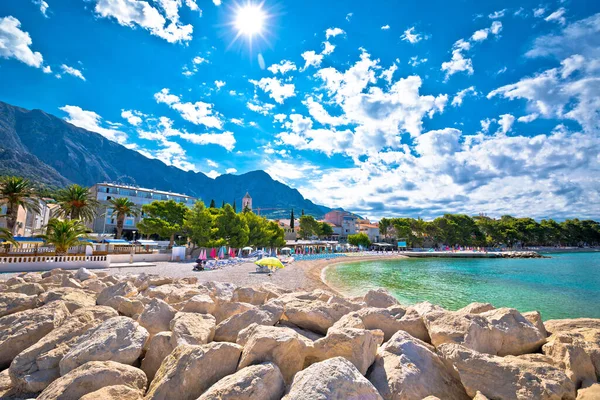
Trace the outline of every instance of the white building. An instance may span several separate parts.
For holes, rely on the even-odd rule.
[[[97,216],[90,225],[93,232],[101,234],[111,234],[115,231],[117,222],[116,217],[111,215],[113,211],[109,206],[108,200],[116,198],[126,197],[140,208],[144,205],[157,200],[161,201],[172,200],[184,204],[190,208],[197,201],[193,197],[181,194],[153,189],[142,188],[138,187],[111,183],[100,183],[89,188],[95,195],[94,197],[102,204],[97,213]],[[126,217],[124,224],[124,231],[131,231],[136,230],[137,223],[143,218],[143,214],[137,217]]]
[[[15,232],[15,236],[22,237],[29,237],[44,233],[43,229],[52,217],[52,211],[56,209],[57,205],[53,203],[53,199],[38,199],[34,201],[38,203],[39,212],[34,212],[26,209],[20,206],[17,213],[17,218]],[[0,205],[0,215],[6,215],[7,211],[7,205]],[[7,228],[6,217],[2,217],[0,220],[0,227]]]

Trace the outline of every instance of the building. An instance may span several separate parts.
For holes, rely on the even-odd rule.
[[[96,199],[100,202],[101,206],[94,221],[90,224],[90,228],[96,233],[103,234],[112,234],[116,229],[116,216],[112,216],[113,211],[109,206],[108,200],[116,198],[126,197],[140,208],[144,205],[157,200],[162,201],[173,200],[177,202],[182,203],[189,207],[193,206],[197,199],[187,195],[158,190],[111,183],[99,183],[90,188]],[[126,217],[124,224],[124,232],[130,231],[135,231],[137,223],[144,217],[142,212],[139,217]]]
[[[334,235],[338,235],[341,240],[346,240],[348,235],[356,234],[358,231],[358,219],[355,215],[345,211],[333,210],[324,215],[324,221],[333,225]]]
[[[284,231],[284,238],[287,242],[287,240],[295,240],[299,237],[298,233],[300,229],[300,223],[299,219],[294,219],[294,229],[292,229],[290,223],[290,219],[278,219],[274,220]]]
[[[243,197],[242,202],[242,210],[245,210],[246,208],[251,211],[252,211],[252,199],[248,192],[247,192],[245,196]]]
[[[15,236],[22,237],[29,237],[44,233],[43,229],[52,217],[52,212],[58,207],[52,199],[39,199],[35,200],[38,204],[39,212],[34,212],[26,209],[20,206],[17,213],[17,218],[15,232]],[[0,215],[5,215],[7,211],[7,206],[3,204],[0,208]],[[0,227],[7,228],[6,218],[2,217],[0,220]]]
[[[366,220],[358,220],[358,230],[360,233],[364,233],[368,236],[370,241],[374,243],[379,242],[380,238],[379,225],[375,223],[371,223],[370,221]]]

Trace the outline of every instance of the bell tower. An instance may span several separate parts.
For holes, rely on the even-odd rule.
[[[252,210],[252,199],[248,192],[247,192],[245,196],[243,197],[242,202],[242,210],[245,210],[247,207],[251,212]]]

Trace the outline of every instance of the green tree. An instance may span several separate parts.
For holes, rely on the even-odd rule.
[[[292,231],[293,232],[295,228],[295,221],[294,212],[292,208],[290,218],[290,227]]]
[[[209,208],[216,208],[215,200],[213,198],[210,203]]]
[[[361,246],[366,248],[370,246],[371,243],[367,234],[362,232],[361,233],[353,234],[348,236],[348,243],[355,246]]]
[[[283,229],[274,221],[269,221],[266,228],[268,239],[268,247],[280,247],[285,246],[286,242],[285,241],[285,233]]]
[[[250,211],[241,214],[247,225],[248,229],[248,239],[247,244],[252,246],[259,247],[269,246],[269,234],[267,230],[268,221],[263,217],[257,215]]]
[[[124,224],[126,217],[136,217],[140,215],[140,210],[131,200],[126,197],[121,197],[108,200],[109,205],[113,209],[112,214],[113,217],[116,217],[117,221],[117,226],[116,239],[120,239],[122,235]]]
[[[42,238],[46,243],[54,246],[56,255],[62,255],[67,254],[69,248],[80,245],[92,245],[88,242],[79,240],[88,238],[88,230],[81,220],[61,220],[54,218],[48,222],[46,229],[46,234],[40,235],[38,237]]]
[[[156,234],[162,237],[170,237],[169,249],[174,245],[175,234],[182,231],[184,223],[184,219],[188,209],[184,204],[175,202],[173,199],[166,201],[155,201],[149,204],[143,205],[142,210],[146,216],[136,225],[141,234],[151,235]]]
[[[237,212],[236,202],[234,198],[233,206],[232,207],[234,211],[234,212],[238,213]]]
[[[391,221],[390,219],[386,218],[382,218],[379,222],[379,231],[383,238],[387,238],[387,236],[389,232],[390,227],[392,226]]]
[[[0,244],[4,244],[4,245],[8,246],[11,244],[15,246],[16,247],[18,247],[19,243],[15,241],[14,237],[11,232],[8,228],[0,227]],[[6,217],[4,216],[0,216],[1,217]]]
[[[100,203],[95,199],[95,195],[88,188],[75,184],[74,184],[58,191],[57,190],[56,199],[59,207],[55,214],[58,217],[73,219],[80,219],[84,221],[92,221],[95,217]]]
[[[226,203],[225,202],[223,199],[221,208],[224,208]]]
[[[320,229],[318,221],[315,220],[314,217],[306,215],[302,215],[300,219],[300,227],[299,234],[303,239],[307,239],[311,237],[319,234],[319,229]]]
[[[234,212],[233,208],[229,204],[225,204],[221,213],[216,218],[217,238],[226,240],[229,245],[236,248],[244,247],[248,242],[249,229],[245,221],[242,216]]]
[[[326,237],[330,237],[332,236],[334,232],[332,227],[329,223],[325,222],[320,222],[319,225],[319,236],[323,238]]]
[[[27,211],[39,213],[40,209],[39,207],[37,191],[29,180],[20,177],[12,176],[7,176],[0,179],[0,205],[5,204],[7,208],[6,215],[7,227],[12,235],[16,234],[18,211],[19,207],[23,207]]]
[[[301,211],[301,216],[304,216],[305,215],[304,210],[303,208]]]
[[[210,247],[218,245],[215,241],[216,228],[214,228],[214,222],[213,217],[202,201],[197,201],[192,208],[192,209],[187,212],[184,224],[184,232],[195,247]]]

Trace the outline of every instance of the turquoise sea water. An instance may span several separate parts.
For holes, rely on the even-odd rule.
[[[472,302],[488,302],[497,307],[511,307],[523,311],[540,310],[543,319],[587,317],[600,318],[600,252],[592,253],[555,253],[548,259],[403,259],[388,261],[373,261],[342,264],[324,270],[325,279],[330,286],[347,295],[354,296],[362,295],[372,288],[385,287],[404,305],[427,300],[451,310],[456,310]]]

